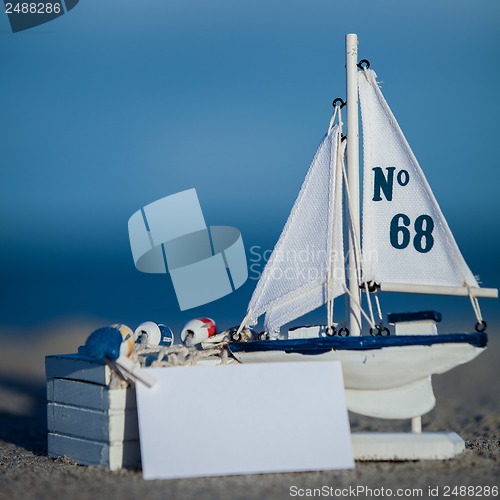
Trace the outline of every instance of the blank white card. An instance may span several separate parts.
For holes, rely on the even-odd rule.
[[[346,406],[341,366],[339,362],[298,362],[156,368],[146,369],[158,381],[152,389],[137,383],[137,400],[143,475],[145,479],[160,479],[220,475],[294,471],[345,469],[354,467],[350,430]]]

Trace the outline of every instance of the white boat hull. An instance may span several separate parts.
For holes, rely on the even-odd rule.
[[[240,363],[279,362],[314,360],[327,360],[340,361],[342,365],[348,410],[372,417],[395,419],[410,418],[425,414],[434,407],[435,401],[430,378],[433,374],[444,373],[459,365],[470,361],[484,351],[486,347],[477,347],[467,343],[444,343],[442,344],[402,346],[393,346],[377,349],[355,350],[331,350],[327,352],[311,355],[305,355],[301,353],[276,350],[247,352],[232,352]]]
[[[378,390],[399,387],[415,382],[431,375],[443,373],[459,365],[470,361],[486,349],[463,343],[453,344],[444,344],[404,346],[393,346],[379,349],[361,350],[331,350],[327,352],[310,356],[299,353],[289,353],[281,351],[233,352],[234,356],[242,363],[275,362],[317,360],[328,360],[341,361],[345,385],[346,389],[365,390]]]

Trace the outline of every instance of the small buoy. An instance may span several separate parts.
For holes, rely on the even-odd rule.
[[[133,331],[126,325],[122,324],[114,324],[110,326],[117,329],[121,334],[123,339],[122,344],[120,348],[120,354],[128,357],[133,352],[135,340]]]
[[[214,321],[209,318],[199,318],[188,321],[181,332],[181,341],[187,346],[197,345],[216,334],[216,326]]]
[[[92,332],[87,339],[85,345],[78,348],[78,353],[97,359],[102,360],[106,359],[115,360],[120,356],[123,343],[123,338],[120,331],[116,328],[112,327],[103,327]]]
[[[168,347],[172,345],[174,336],[172,330],[164,324],[158,324],[152,321],[148,321],[141,324],[134,332],[135,342],[150,347],[164,346]]]

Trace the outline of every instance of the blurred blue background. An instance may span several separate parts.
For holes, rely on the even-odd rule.
[[[132,261],[126,223],[133,213],[151,201],[195,186],[208,224],[239,227],[250,258],[273,247],[286,220],[316,148],[328,126],[333,97],[345,97],[344,33],[357,32],[360,38],[360,58],[369,58],[383,84],[383,91],[424,170],[468,264],[486,286],[500,286],[499,186],[498,143],[500,34],[498,24],[500,5],[497,0],[412,0],[404,3],[397,0],[336,2],[329,0],[180,1],[81,0],[77,7],[57,20],[13,35],[4,12],[0,15],[0,239],[0,326],[4,332],[15,327],[32,328],[57,322],[92,318],[100,323],[125,322],[133,326],[150,319],[164,322],[177,329],[194,316],[211,316],[223,328],[239,323],[257,281],[251,279],[235,293],[208,305],[180,313],[169,276],[138,273]],[[468,299],[415,296],[386,296],[382,300],[386,310],[436,308],[454,325],[467,329],[475,322]],[[500,321],[498,301],[482,300],[484,315],[493,326]],[[324,310],[306,320],[324,319]],[[261,263],[253,263],[253,278]]]

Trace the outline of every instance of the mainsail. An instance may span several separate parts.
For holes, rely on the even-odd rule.
[[[478,287],[477,281],[465,262],[439,206],[423,173],[398,124],[376,82],[376,74],[371,70],[365,69],[357,74],[362,117],[364,157],[363,206],[362,232],[363,248],[363,279],[367,282],[464,287]]]
[[[345,277],[342,229],[342,165],[345,146],[341,143],[339,126],[335,125],[324,138],[319,146],[286,224],[269,260],[266,265],[249,304],[245,324],[250,325],[256,324],[260,315],[266,313],[264,327],[267,332],[275,332],[283,325],[305,314],[344,293]]]

